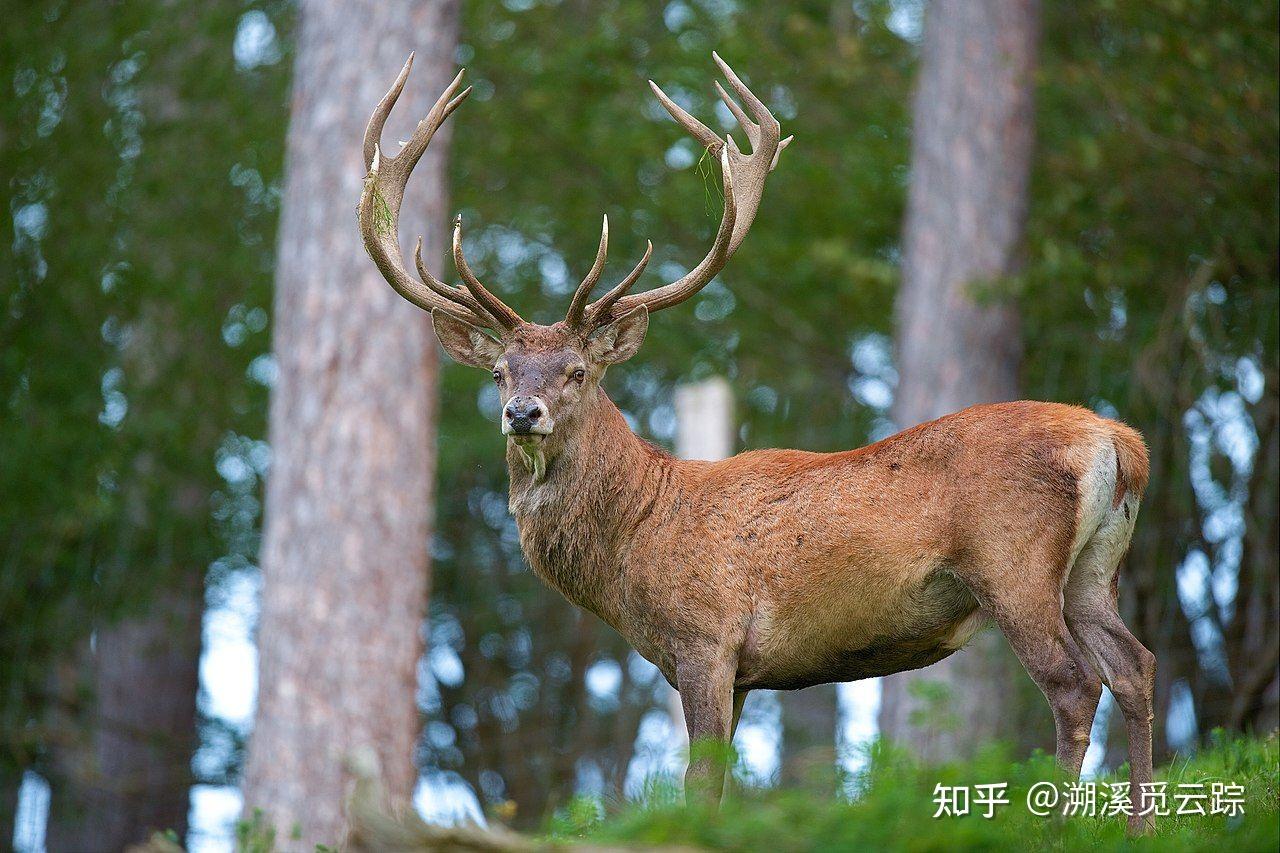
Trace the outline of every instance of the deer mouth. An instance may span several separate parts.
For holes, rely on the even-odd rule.
[[[501,426],[503,434],[522,444],[534,444],[539,443],[552,433],[555,425],[553,419],[545,413],[545,407],[541,407],[537,414],[531,417],[522,414],[514,417],[508,413],[504,413]]]
[[[547,465],[547,458],[541,446],[547,434],[539,433],[525,433],[517,434],[513,433],[509,436],[514,442],[519,455],[523,461],[525,467],[531,475],[534,484],[541,482],[545,477]]]

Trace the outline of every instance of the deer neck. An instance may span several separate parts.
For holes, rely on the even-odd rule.
[[[510,507],[519,527],[522,548],[535,573],[575,603],[613,623],[623,587],[622,560],[639,521],[648,515],[661,494],[664,470],[672,459],[634,435],[614,403],[600,390],[595,400],[578,415],[579,422],[570,426],[561,445],[548,448],[543,467],[528,459],[529,454],[509,439],[507,456],[510,478]]]

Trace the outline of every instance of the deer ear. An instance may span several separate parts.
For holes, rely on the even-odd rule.
[[[612,364],[624,361],[630,358],[639,350],[648,328],[649,314],[647,306],[641,305],[614,321],[600,328],[586,343],[586,354],[593,361],[604,364]]]
[[[491,370],[502,355],[504,350],[502,344],[477,327],[439,310],[432,310],[431,315],[436,334],[443,347],[450,357],[459,363],[484,369]]]

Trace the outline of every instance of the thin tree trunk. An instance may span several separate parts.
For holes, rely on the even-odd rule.
[[[16,816],[19,792],[21,787],[23,777],[21,771],[15,770],[0,771],[0,850],[9,849],[13,842],[16,825]]]
[[[204,595],[203,572],[191,572],[174,589],[158,595],[148,613],[97,632],[85,661],[91,692],[85,740],[57,748],[46,845],[50,852],[118,851],[147,839],[153,832],[171,830],[183,838],[187,827],[192,757],[196,740],[196,702]]]
[[[1259,440],[1245,511],[1246,527],[1241,550],[1237,593],[1227,637],[1233,685],[1230,713],[1224,723],[1231,729],[1263,734],[1273,731],[1280,722],[1280,576],[1276,569],[1280,547],[1280,529],[1274,509],[1277,503],[1277,469],[1280,462],[1280,409],[1273,394],[1260,401],[1255,410],[1254,420]],[[1267,388],[1274,388],[1278,376],[1274,370],[1266,374]]]
[[[783,785],[808,787],[819,793],[830,795],[834,792],[836,783],[835,762],[836,729],[839,719],[837,685],[825,684],[797,691],[780,691],[782,731],[780,765]]]
[[[416,68],[382,141],[393,147],[427,111],[452,74],[458,15],[457,0],[403,2],[306,0],[301,5],[277,270],[273,342],[280,370],[270,407],[271,468],[265,511],[258,709],[245,772],[245,808],[262,808],[293,850],[343,841],[343,811],[351,777],[343,763],[361,754],[376,757],[388,794],[402,805],[410,798],[417,776],[414,757],[420,722],[415,696],[428,588],[428,543],[433,492],[436,349],[427,316],[394,293],[371,264],[359,240],[354,211],[364,175],[360,141],[368,118],[411,50],[417,50]],[[428,264],[441,257],[446,229],[445,176],[446,126],[416,170],[402,215],[403,231],[424,236]]]
[[[936,0],[927,11],[919,86],[915,100],[911,182],[904,237],[903,281],[898,300],[896,344],[900,381],[893,412],[897,425],[907,427],[977,403],[1017,398],[1022,347],[1018,312],[1000,292],[1001,279],[1017,271],[1026,216],[1029,170],[1033,144],[1033,91],[1039,12],[1037,0]],[[960,653],[921,672],[895,675],[884,680],[880,725],[882,734],[915,746],[926,758],[941,759],[965,754],[974,744],[1010,732],[1002,731],[999,696],[1008,696],[1009,670],[999,637],[988,631]]]

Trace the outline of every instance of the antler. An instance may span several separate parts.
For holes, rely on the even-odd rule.
[[[724,192],[724,209],[721,222],[711,248],[702,261],[680,280],[640,294],[624,295],[647,263],[651,249],[630,276],[603,297],[582,310],[579,323],[589,330],[642,305],[653,311],[679,304],[698,292],[718,274],[743,240],[757,213],[768,173],[775,168],[780,154],[794,138],[780,139],[780,124],[764,105],[717,54],[713,53],[714,60],[746,108],[740,107],[716,81],[715,88],[744,131],[751,147],[751,154],[744,154],[730,135],[723,139],[675,103],[651,80],[650,85],[658,99],[671,115],[709,152],[720,160]],[[568,320],[573,321],[580,298],[584,300],[598,277],[598,270],[594,267],[575,295]],[[596,265],[601,265],[607,242],[607,223]]]
[[[717,81],[715,88],[747,136],[752,152],[744,154],[730,135],[723,139],[671,100],[653,81],[649,83],[664,108],[721,163],[725,209],[711,248],[701,262],[679,280],[644,293],[627,295],[652,256],[652,243],[630,274],[601,298],[587,305],[587,300],[602,274],[608,248],[608,219],[604,218],[599,248],[593,266],[574,293],[565,323],[585,336],[595,328],[642,305],[654,312],[681,303],[699,291],[717,275],[743,240],[758,211],[766,178],[793,137],[780,139],[780,123],[715,52],[713,58],[746,108],[735,102]],[[390,158],[382,154],[379,141],[385,122],[404,86],[413,63],[412,53],[393,85],[375,109],[365,133],[363,151],[368,171],[358,210],[361,233],[368,252],[386,279],[404,298],[427,310],[442,310],[467,321],[506,334],[525,321],[482,284],[471,271],[463,253],[460,216],[454,221],[453,258],[464,287],[449,286],[430,274],[421,258],[421,237],[415,249],[415,263],[421,282],[406,271],[398,242],[398,216],[408,178],[437,130],[471,92],[470,86],[455,96],[463,76],[461,70],[418,126],[400,153]]]
[[[461,70],[438,99],[426,117],[419,123],[399,154],[388,158],[380,149],[380,139],[385,122],[402,91],[415,58],[411,53],[393,85],[374,110],[364,135],[363,154],[368,171],[358,208],[359,225],[366,249],[382,274],[395,290],[412,303],[426,310],[441,310],[478,326],[490,328],[501,333],[509,332],[524,320],[484,287],[471,272],[461,253],[460,221],[454,224],[454,257],[467,289],[445,284],[427,271],[421,257],[421,237],[415,247],[415,262],[421,281],[416,280],[405,268],[398,240],[398,218],[407,180],[426,150],[434,134],[471,92],[470,86],[455,96],[464,74]]]
[[[645,254],[629,274],[603,297],[595,303],[596,310],[588,318],[587,313],[587,299],[601,277],[607,254],[609,228],[607,214],[603,218],[602,233],[596,258],[589,272],[575,291],[565,321],[568,326],[579,331],[585,335],[590,333],[594,327],[591,318],[602,316],[599,306],[604,306],[606,314],[608,308],[632,286],[646,268],[652,253],[652,243],[648,241]]]

